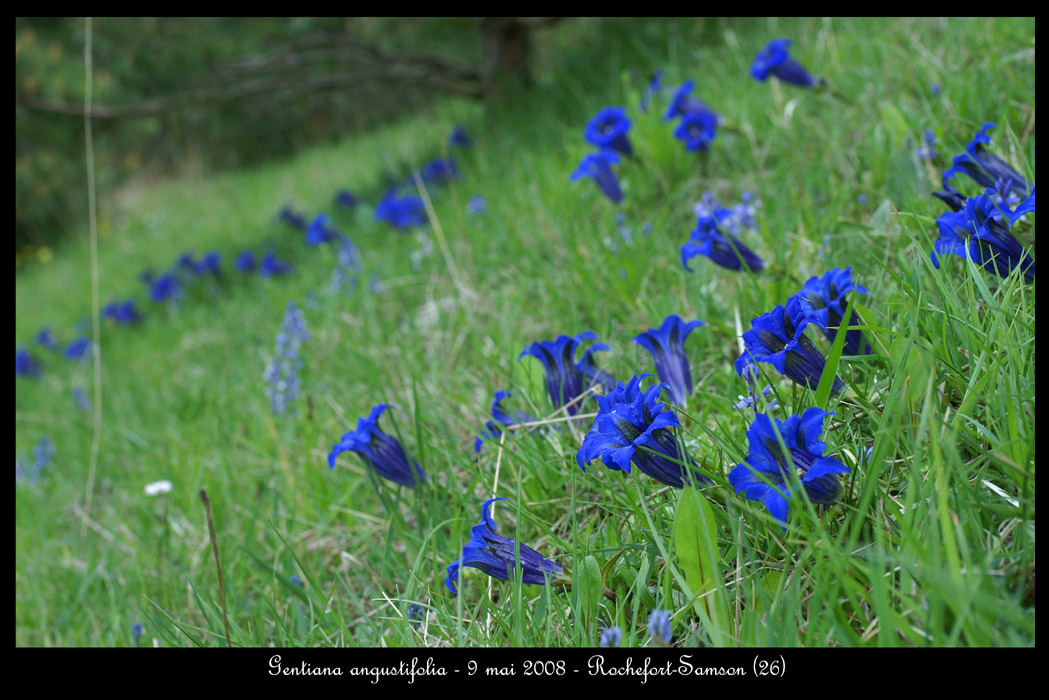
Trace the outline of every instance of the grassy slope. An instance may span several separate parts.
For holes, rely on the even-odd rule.
[[[218,589],[198,489],[206,485],[214,506],[236,644],[398,644],[589,645],[607,623],[624,626],[624,645],[646,643],[646,615],[657,606],[675,611],[675,637],[688,643],[891,645],[1030,644],[1034,642],[1034,285],[997,280],[955,258],[936,272],[928,257],[942,205],[928,195],[939,171],[915,160],[905,138],[935,128],[942,162],[961,150],[983,121],[997,121],[994,150],[1034,179],[1034,20],[791,21],[568,24],[544,52],[540,86],[483,118],[474,106],[457,104],[254,171],[158,184],[107,208],[100,248],[102,299],[133,294],[149,314],[142,328],[102,328],[103,430],[93,510],[83,514],[92,422],[69,398],[73,385],[90,386],[90,370],[46,354],[42,381],[16,381],[16,452],[26,453],[45,434],[57,445],[57,459],[38,486],[16,488],[16,645],[125,645],[135,621],[162,644],[220,644]],[[730,407],[744,387],[734,372],[738,312],[744,327],[831,266],[850,266],[871,294],[859,302],[880,358],[841,365],[855,387],[833,404],[827,450],[853,469],[842,505],[801,514],[785,535],[760,505],[734,496],[723,477],[712,492],[730,622],[713,633],[680,593],[671,532],[676,496],[638,472],[625,478],[594,463],[584,474],[575,464],[579,434],[517,435],[475,457],[471,447],[496,389],[513,389],[513,407],[548,414],[539,363],[515,358],[532,341],[591,329],[614,348],[603,360],[617,378],[652,370],[650,358],[629,339],[671,313],[708,322],[687,344],[698,387],[683,422],[694,456],[722,475],[745,456],[748,418]],[[458,598],[444,590],[444,573],[495,487],[510,500],[496,509],[500,527],[577,572],[590,553],[602,564],[624,549],[608,582],[619,602],[605,601],[590,625],[578,593],[495,582],[468,568]],[[447,243],[413,271],[408,258],[420,239],[392,232],[365,213],[342,215],[329,204],[336,188],[379,193],[383,171],[435,157],[455,121],[465,122],[478,147],[458,157],[462,180],[430,194]],[[695,221],[690,206],[709,188],[730,204],[749,188],[763,200],[761,233],[748,239],[771,266],[762,276],[738,275],[697,257],[689,275],[677,255]],[[16,341],[25,342],[46,322],[65,340],[91,307],[87,246],[71,242],[50,262],[17,275]],[[431,487],[417,493],[384,485],[378,494],[358,458],[346,453],[331,472],[324,461],[331,444],[379,401],[395,404],[397,429],[425,467]],[[605,104],[627,104],[637,159],[620,167],[632,240],[611,250],[616,212],[590,182],[567,183],[586,147],[580,134],[587,118]],[[640,75],[666,67],[668,86],[693,77],[700,96],[730,121],[704,160],[686,152],[656,109],[639,112]],[[302,398],[295,418],[271,417],[261,378],[289,299],[303,305],[312,337],[303,345]],[[309,248],[272,218],[285,201],[310,214],[328,210],[362,250],[365,272],[356,295],[333,295],[327,287],[336,251]],[[142,267],[164,268],[183,249],[223,251],[228,282],[199,288],[175,311],[149,305],[135,277]],[[797,59],[829,79],[848,101],[746,77],[754,53],[775,35],[793,37]],[[298,265],[294,277],[244,280],[227,266],[237,250],[267,241]],[[781,379],[779,419],[812,405],[811,393]],[[417,631],[402,621],[408,600],[426,605],[428,621]],[[142,495],[145,482],[172,479],[175,491],[156,500]],[[473,193],[486,196],[489,212],[476,218],[464,209]],[[371,273],[383,281],[378,294],[365,291]]]

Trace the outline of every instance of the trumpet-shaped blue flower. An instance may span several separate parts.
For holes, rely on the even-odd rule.
[[[72,340],[67,346],[64,352],[64,357],[69,360],[74,361],[79,361],[84,360],[88,356],[91,345],[91,341],[88,338],[83,337]]]
[[[598,337],[591,331],[585,331],[573,337],[562,335],[553,341],[534,342],[523,350],[517,360],[529,355],[541,360],[546,371],[546,385],[553,407],[559,408],[572,402],[591,386],[599,384],[606,385],[611,376],[595,368],[591,355],[594,352],[608,349],[607,345],[600,343],[591,346],[578,364],[574,362],[575,349],[586,339],[594,340]],[[580,409],[577,402],[567,408],[568,415],[574,415]]]
[[[136,307],[134,299],[128,299],[122,302],[115,301],[108,304],[103,308],[102,313],[103,317],[111,320],[117,324],[137,324],[142,320],[141,316]]]
[[[996,123],[986,122],[966,147],[966,151],[953,159],[952,167],[942,173],[942,184],[945,191],[932,193],[955,211],[960,211],[964,205],[966,197],[950,184],[956,174],[966,174],[982,188],[993,188],[1005,195],[1012,193],[1020,197],[1026,196],[1033,187],[1022,175],[1006,162],[985,148],[992,142],[986,132],[996,127]]]
[[[449,137],[447,143],[449,148],[456,146],[463,147],[468,147],[472,145],[473,141],[466,133],[464,127],[461,125],[456,125]]]
[[[623,107],[610,107],[602,108],[588,123],[584,131],[586,141],[602,149],[609,148],[627,156],[632,156],[632,147],[627,135],[631,127],[631,123]]]
[[[266,277],[280,276],[289,272],[292,269],[290,264],[277,258],[275,252],[269,250],[262,258],[259,265],[259,276]]]
[[[155,302],[176,301],[182,298],[182,286],[177,277],[172,273],[166,272],[153,279],[150,283],[150,299]]]
[[[466,208],[467,212],[474,215],[484,214],[487,210],[487,204],[485,198],[480,195],[474,195],[468,202]]]
[[[604,629],[600,635],[599,646],[603,648],[619,647],[622,641],[622,629],[618,626],[613,626]]]
[[[511,392],[503,390],[495,391],[493,402],[491,406],[491,414],[494,420],[486,422],[486,428],[482,435],[476,438],[474,446],[475,452],[479,452],[485,439],[498,439],[503,431],[504,426],[512,432],[513,427],[518,423],[525,423],[535,421],[535,417],[520,411],[514,411],[514,416],[512,417],[502,409],[501,404],[503,399],[511,397]]]
[[[40,378],[42,370],[41,366],[37,360],[24,348],[16,349],[16,376],[24,376],[32,378]]]
[[[814,504],[829,504],[838,499],[843,490],[837,475],[851,470],[836,459],[822,456],[827,444],[819,440],[825,417],[834,414],[812,406],[799,416],[793,415],[783,422],[758,413],[747,432],[749,453],[745,460],[730,472],[728,478],[736,493],[744,492],[747,499],[762,501],[785,530],[787,520],[789,501],[792,497],[788,459],[773,428],[773,419],[803,487]]]
[[[459,558],[447,567],[446,585],[452,594],[456,594],[460,567],[467,566],[479,569],[492,578],[508,581],[520,565],[523,584],[541,584],[564,573],[562,567],[530,547],[511,538],[497,533],[498,525],[491,519],[489,508],[493,502],[507,499],[500,497],[487,500],[482,507],[482,517],[480,523],[472,528],[470,540],[465,545]],[[519,558],[514,551],[519,548]]]
[[[424,203],[420,197],[410,195],[402,197],[398,197],[399,187],[393,185],[384,195],[376,205],[374,213],[376,220],[387,222],[397,228],[423,225],[427,220]]]
[[[651,638],[659,645],[666,646],[670,645],[672,638],[672,622],[670,614],[667,610],[658,609],[651,612],[648,622],[648,628]]]
[[[295,212],[288,206],[283,206],[278,215],[278,219],[283,222],[296,229],[305,230],[307,226],[306,219],[304,215]]]
[[[855,289],[858,294],[868,294],[867,290],[861,285],[855,285],[851,276],[851,267],[845,269],[835,268],[827,272],[821,277],[812,277],[805,284],[797,296],[802,310],[806,317],[817,324],[828,338],[833,342],[847,310],[849,294]],[[843,351],[845,355],[871,354],[872,349],[860,330],[847,330]],[[858,313],[854,308],[850,321],[849,326],[859,326],[864,324]]]
[[[675,414],[657,399],[664,384],[655,385],[643,392],[640,388],[641,379],[647,375],[635,375],[626,386],[620,382],[612,392],[605,396],[598,396],[599,411],[577,454],[577,462],[585,472],[585,465],[599,457],[607,467],[629,473],[633,463],[643,472],[661,483],[677,488],[683,488],[687,482],[697,485],[712,481],[695,470],[696,464],[689,455],[680,451],[672,429],[680,424]]]
[[[642,94],[640,101],[640,107],[643,112],[647,112],[647,109],[653,97],[662,94],[663,88],[661,81],[665,71],[659,70],[654,72],[650,76],[649,81],[645,89]]]
[[[255,254],[250,250],[244,250],[234,259],[234,268],[241,272],[251,272],[255,270],[257,266]]]
[[[765,263],[761,258],[741,242],[737,236],[725,233],[721,231],[722,222],[730,220],[733,216],[732,210],[720,209],[713,215],[706,215],[697,217],[697,227],[692,230],[689,241],[681,246],[680,252],[682,265],[689,271],[688,260],[698,255],[707,256],[717,264],[728,269],[739,270],[745,268],[756,273],[764,269]]]
[[[989,189],[985,194],[967,199],[961,211],[944,213],[936,221],[940,234],[931,256],[934,267],[939,267],[940,257],[949,254],[965,257],[968,250],[968,257],[988,271],[1004,278],[1014,269],[1020,269],[1028,282],[1034,281],[1035,262],[1011,233],[1010,226],[1024,214],[1034,210],[1034,192],[1013,212],[992,200],[993,191]]]
[[[801,385],[816,389],[825,366],[826,360],[808,337],[804,335],[805,328],[811,321],[806,317],[796,294],[789,298],[785,307],[779,306],[767,313],[752,320],[752,328],[742,334],[746,349],[735,362],[736,373],[750,380],[756,378],[757,370],[753,365],[758,362],[771,364],[781,373]],[[844,383],[835,376],[832,391],[837,393],[844,389]]]
[[[383,432],[378,426],[378,421],[384,411],[389,407],[385,403],[374,406],[368,418],[359,418],[356,430],[348,432],[333,446],[328,458],[329,467],[333,469],[338,455],[346,451],[356,451],[365,463],[374,469],[379,476],[402,485],[413,488],[426,480],[420,464],[413,458],[409,459],[401,443],[395,438]]]
[[[610,149],[604,149],[598,152],[587,154],[581,161],[577,168],[570,177],[570,181],[574,182],[584,177],[592,178],[606,196],[614,203],[618,204],[622,202],[623,195],[616,177],[610,165],[619,164],[620,160],[616,153]]]
[[[688,112],[683,116],[674,132],[674,136],[684,142],[688,151],[707,151],[717,134],[718,117],[712,113],[701,111]]]
[[[693,330],[707,324],[698,320],[686,323],[677,315],[669,315],[664,320],[660,328],[647,330],[634,338],[633,342],[645,348],[652,354],[659,379],[666,384],[672,402],[680,406],[685,406],[692,389],[691,371],[683,346],[688,336]]]
[[[420,176],[423,181],[429,183],[440,183],[459,178],[454,159],[450,158],[444,159],[436,159],[423,166],[420,170]]]
[[[311,222],[306,230],[306,242],[308,245],[315,246],[339,239],[342,235],[334,226],[330,216],[325,213],[319,213]]]
[[[704,115],[707,121],[712,122],[714,127],[719,126],[720,118],[704,101],[691,95],[694,85],[694,80],[687,80],[677,89],[671,99],[664,116],[664,121],[669,121],[675,118],[695,114]]]
[[[817,80],[803,67],[789,56],[789,48],[793,41],[783,38],[773,39],[764,49],[757,53],[750,72],[751,77],[759,81],[765,81],[770,73],[782,81],[807,88],[811,88],[817,85]]]
[[[58,341],[54,336],[49,326],[43,326],[35,337],[35,342],[39,345],[46,348],[54,350],[59,348],[60,345]]]

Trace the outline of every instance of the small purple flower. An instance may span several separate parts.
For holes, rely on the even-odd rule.
[[[473,215],[479,215],[485,213],[487,209],[487,203],[483,196],[479,195],[474,195],[468,202],[466,208],[467,212]]]
[[[672,639],[672,621],[669,611],[658,609],[651,612],[648,622],[648,627],[649,633],[654,642],[662,646],[669,646]]]
[[[283,415],[293,411],[292,403],[299,395],[297,372],[302,366],[302,362],[299,358],[299,350],[302,342],[309,338],[305,317],[301,309],[297,308],[294,301],[289,301],[280,332],[276,337],[274,355],[270,363],[266,366],[263,377],[267,383],[266,394],[270,401],[271,411],[276,415]]]
[[[40,378],[42,371],[41,366],[37,360],[24,348],[16,349],[16,376],[23,376],[33,378]]]
[[[234,268],[239,271],[245,273],[254,271],[256,269],[257,265],[255,254],[250,250],[244,250],[234,259]]]
[[[587,154],[581,161],[577,168],[570,177],[570,181],[574,182],[584,177],[592,177],[602,191],[613,203],[618,204],[623,201],[623,195],[616,177],[610,166],[616,164],[621,161],[614,151],[607,149],[598,152]]]
[[[746,459],[729,473],[729,480],[736,493],[745,492],[746,499],[762,501],[774,517],[786,528],[789,503],[792,497],[789,475],[791,463],[811,501],[816,504],[828,504],[837,500],[843,490],[837,474],[850,473],[850,469],[836,459],[822,456],[827,444],[819,440],[825,417],[835,414],[812,406],[800,416],[792,415],[783,423],[764,414],[757,414],[747,433],[750,449]],[[789,454],[789,464],[783,445]]]
[[[600,635],[599,646],[603,648],[618,647],[621,645],[622,639],[622,629],[618,626],[613,626],[604,629]]]
[[[357,286],[357,276],[362,270],[359,248],[347,237],[342,235],[338,258],[338,265],[332,272],[332,288],[336,291],[352,292]]]
[[[64,354],[65,358],[72,361],[81,361],[90,356],[89,350],[91,346],[91,342],[88,338],[82,337],[72,340],[66,347]]]
[[[868,196],[865,194],[860,194],[858,195],[857,196],[857,203],[861,205],[865,205],[866,204],[868,200]]]
[[[313,246],[318,245],[339,239],[341,236],[340,232],[335,228],[329,215],[325,213],[319,213],[311,222],[306,230],[306,244]]]
[[[609,148],[627,156],[632,156],[632,147],[627,135],[631,127],[631,123],[623,107],[604,107],[587,123],[584,133],[585,140],[601,149]]]
[[[542,362],[546,371],[546,385],[552,404],[556,409],[571,403],[566,412],[570,415],[575,415],[579,409],[579,404],[572,402],[591,386],[597,384],[605,384],[611,377],[594,366],[591,356],[593,352],[609,349],[607,345],[598,343],[590,347],[577,365],[574,361],[574,351],[585,339],[596,340],[598,336],[590,330],[571,337],[562,335],[553,341],[534,342],[523,350],[518,359],[531,355]]]
[[[754,391],[755,386],[752,382],[748,382],[751,392],[749,396],[737,395],[739,401],[732,407],[738,410],[745,410],[751,407],[755,407],[758,401],[756,392]],[[763,397],[767,398],[773,391],[771,385],[766,384],[761,392]],[[778,399],[774,399],[768,405],[769,411],[778,404]]]
[[[497,533],[498,527],[490,516],[489,507],[495,501],[507,499],[500,497],[487,500],[482,507],[482,517],[480,523],[471,529],[471,536],[458,559],[447,567],[446,585],[452,594],[457,594],[460,567],[467,566],[479,569],[492,578],[508,581],[520,565],[522,576],[522,582],[528,584],[544,584],[547,580],[560,576],[563,572],[562,567],[530,547],[511,538]]]
[[[692,385],[690,366],[683,347],[688,335],[696,328],[707,325],[702,321],[697,320],[686,323],[677,315],[668,315],[658,329],[650,329],[633,338],[634,343],[640,345],[650,352],[653,357],[659,379],[666,384],[672,402],[680,406],[685,406],[691,393]]]
[[[369,416],[359,418],[356,429],[344,434],[338,443],[334,444],[328,458],[329,468],[333,469],[338,455],[346,451],[357,452],[366,465],[374,469],[379,476],[399,484],[413,488],[426,480],[421,466],[414,458],[410,460],[399,440],[383,432],[378,426],[378,421],[382,414],[389,406],[385,404],[377,404],[372,410]]]
[[[937,98],[941,96],[942,89],[940,83],[933,83],[930,89],[933,96]]]
[[[783,38],[773,39],[763,50],[757,53],[750,72],[751,77],[759,81],[765,81],[770,73],[782,81],[797,85],[801,87],[810,88],[817,86],[817,80],[811,76],[806,69],[789,56],[789,48],[793,41]]]
[[[925,129],[923,136],[924,146],[916,150],[916,156],[921,159],[933,160],[937,158],[938,154],[935,144],[937,140],[934,129]]]
[[[806,317],[817,324],[828,338],[833,342],[847,310],[849,294],[855,289],[858,294],[869,294],[863,285],[853,284],[850,267],[844,269],[834,268],[820,277],[811,277],[797,295],[800,306]],[[848,330],[843,348],[844,355],[869,354],[873,352],[869,342],[864,339],[861,330]],[[864,324],[857,311],[854,309],[848,326],[860,326]]]
[[[73,397],[74,403],[79,410],[87,412],[92,409],[91,403],[85,391],[82,387],[77,386],[73,390]]]

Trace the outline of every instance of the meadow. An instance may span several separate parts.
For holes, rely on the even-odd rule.
[[[1033,646],[1035,642],[1035,292],[1033,263],[997,267],[943,252],[934,266],[939,218],[949,212],[942,175],[990,121],[985,150],[1019,173],[1032,210],[1008,223],[1029,259],[1034,259],[1034,19],[575,20],[559,26],[537,46],[537,83],[488,106],[450,98],[371,130],[248,170],[174,176],[100,193],[97,272],[100,304],[133,298],[140,322],[100,318],[98,357],[63,358],[67,342],[92,335],[92,258],[85,210],[83,229],[16,273],[16,343],[39,363],[39,377],[16,373],[16,646],[226,646],[227,632],[201,488],[211,503],[232,646],[505,647],[674,646]],[[683,345],[691,373],[682,402],[661,395],[670,447],[637,447],[630,474],[578,456],[607,397],[641,374],[642,392],[665,380],[637,336],[673,315],[702,322]],[[800,331],[825,363],[806,383],[760,360],[752,384],[736,365],[759,318],[787,302],[813,278],[850,268],[847,309],[871,352],[811,322]],[[732,473],[749,458],[759,413],[776,420],[769,449],[791,447],[784,424],[814,407],[822,410],[818,436],[840,493],[822,503],[793,468],[781,484],[746,477],[767,501],[746,499]],[[583,135],[589,121],[606,106],[624,107],[631,151],[611,166],[622,200],[614,204],[592,176],[570,178],[594,147]],[[462,562],[453,594],[445,580],[495,496],[489,515],[524,563],[495,578]],[[379,427],[405,450],[400,484],[355,452],[332,449],[381,403]],[[763,264],[750,264],[737,245],[720,262],[703,253],[682,261],[682,246],[721,208],[735,213],[738,238]],[[756,54],[777,37],[791,38],[790,55],[821,82],[806,86],[750,76]],[[696,151],[673,133],[691,111],[664,119],[678,87],[686,81],[718,118]],[[529,347],[591,331],[553,381]],[[659,449],[671,471],[701,475],[686,489],[649,476]],[[606,344],[575,393],[562,383],[594,343]],[[410,216],[378,218],[395,182],[401,197],[420,197]],[[152,302],[150,285],[166,271],[179,271],[180,294]],[[985,188],[963,173],[950,182],[974,203]],[[284,274],[257,272],[266,253],[291,266]],[[50,350],[33,340],[46,325],[61,344]],[[490,411],[498,391],[508,391],[502,423]],[[454,158],[454,178],[423,166]],[[257,260],[253,271],[233,267],[245,249]],[[278,216],[284,206],[304,217],[301,227]],[[785,523],[769,510],[790,494]],[[218,251],[218,274],[201,261]],[[449,138],[459,125],[470,143]]]

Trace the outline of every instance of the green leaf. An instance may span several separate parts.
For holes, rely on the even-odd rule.
[[[713,511],[707,498],[691,487],[682,490],[677,506],[674,525],[674,544],[680,567],[693,593],[706,611],[711,622],[719,632],[724,631],[729,618],[720,586],[721,574],[719,564],[720,558],[717,540],[717,527]]]
[[[592,555],[588,555],[585,559],[581,568],[576,574],[574,581],[577,587],[579,603],[585,624],[589,625],[593,617],[602,596],[603,588],[601,568],[596,558]]]

